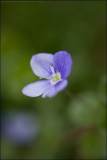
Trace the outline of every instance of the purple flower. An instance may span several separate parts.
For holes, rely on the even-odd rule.
[[[46,53],[40,53],[32,56],[30,63],[32,69],[34,73],[35,74],[41,78],[39,79],[47,79],[45,80],[41,80],[30,84],[24,87],[22,91],[24,95],[32,97],[36,97],[42,95],[42,98],[48,97],[52,97],[56,95],[57,93],[61,91],[67,86],[68,82],[67,83],[67,78],[69,75],[71,71],[72,65],[72,59],[69,53],[65,51],[60,51],[54,54],[54,55]]]
[[[37,136],[39,131],[39,123],[37,119],[34,114],[28,113],[24,113],[25,112],[21,113],[15,113],[7,114],[3,120],[3,126],[2,124],[3,130],[3,134],[9,142],[10,142],[16,145],[25,145],[30,143],[34,141],[34,140]]]

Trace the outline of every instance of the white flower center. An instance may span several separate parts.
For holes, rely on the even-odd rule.
[[[62,80],[61,77],[60,73],[59,72],[55,73],[53,66],[53,64],[50,64],[51,70],[53,74],[52,75],[50,78],[50,81],[52,85],[54,85],[60,81]]]

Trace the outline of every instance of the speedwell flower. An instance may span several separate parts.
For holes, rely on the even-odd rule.
[[[31,144],[35,139],[36,141],[37,135],[38,137],[40,127],[39,120],[37,116],[31,112],[32,113],[26,112],[12,112],[8,113],[5,113],[7,114],[3,117],[2,122],[2,133],[4,137],[7,141],[8,142],[12,143],[14,145],[20,145],[18,146],[23,145],[21,146],[26,145],[24,146]]]
[[[31,67],[34,73],[35,74],[42,79],[47,79],[45,80],[41,80],[30,84],[26,86],[22,89],[23,94],[27,96],[34,97],[36,97],[42,95],[42,98],[49,97],[54,97],[57,93],[61,91],[67,86],[68,82],[67,83],[67,78],[69,75],[71,71],[72,65],[72,59],[69,53],[65,51],[60,51],[54,54],[54,55],[46,53],[41,53],[33,55],[30,62]]]

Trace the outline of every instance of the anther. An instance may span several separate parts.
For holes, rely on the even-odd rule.
[[[54,65],[52,64],[50,64],[50,67]]]

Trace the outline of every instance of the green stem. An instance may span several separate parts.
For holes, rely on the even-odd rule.
[[[68,89],[65,89],[65,93],[71,98],[73,98],[74,97]]]

